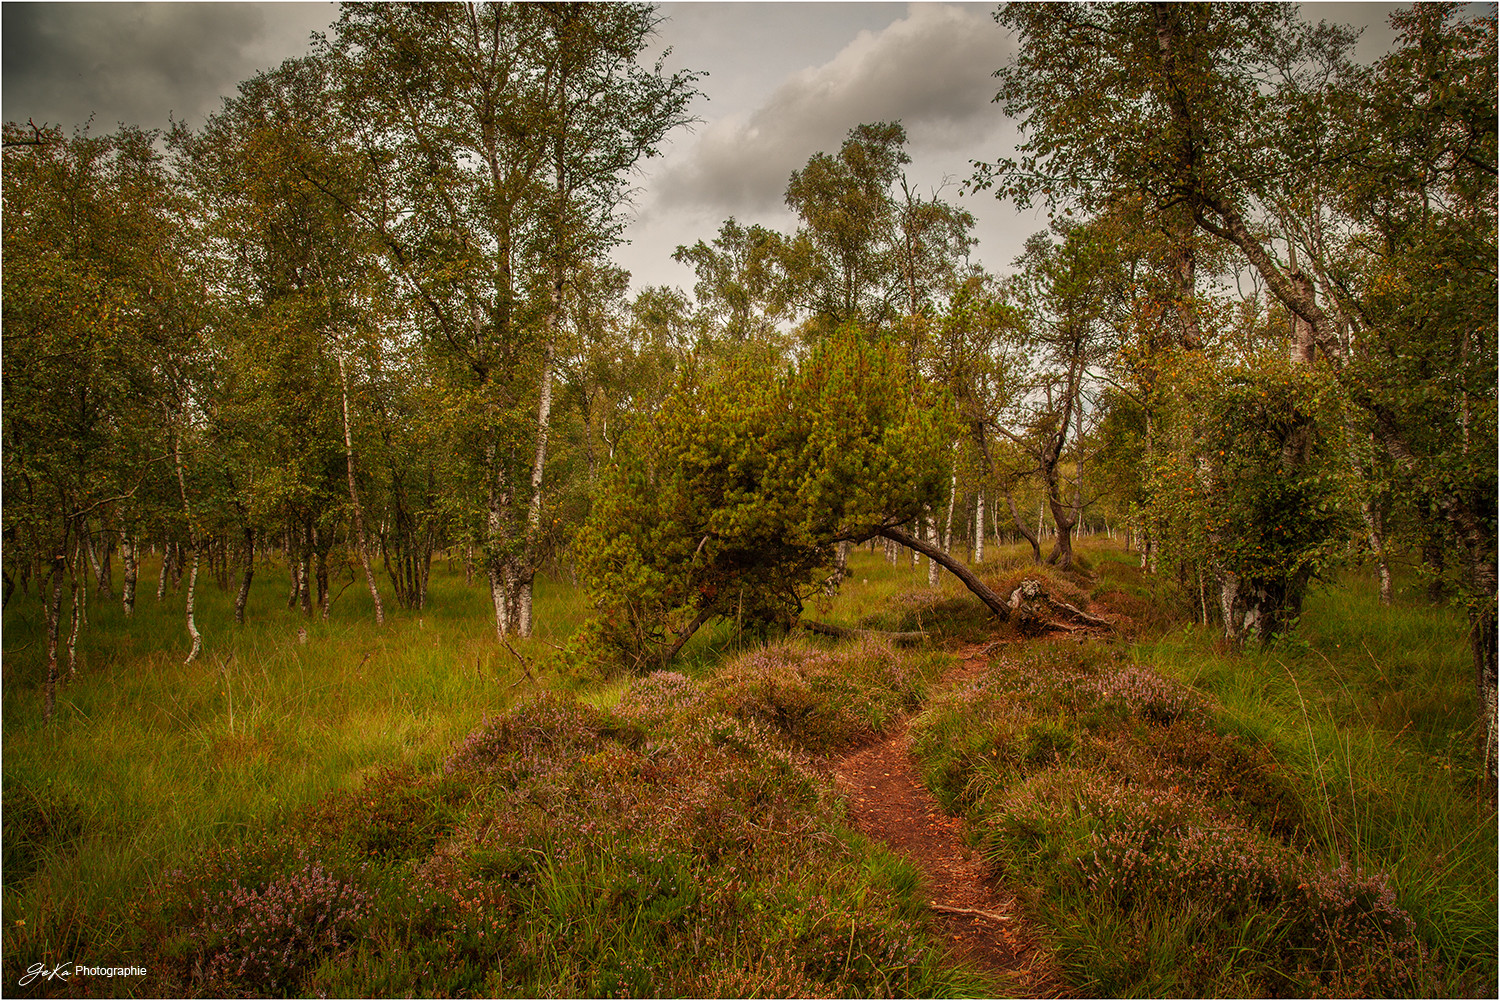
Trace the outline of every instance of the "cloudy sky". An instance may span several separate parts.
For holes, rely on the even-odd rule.
[[[667,66],[708,71],[695,112],[701,123],[675,135],[661,157],[646,163],[637,181],[627,245],[615,253],[638,287],[652,283],[692,288],[692,270],[671,260],[674,247],[712,237],[727,216],[789,230],[794,222],[781,201],[788,176],[817,151],[836,151],[848,130],[863,122],[900,119],[909,134],[910,177],[917,190],[958,200],[979,219],[977,258],[994,270],[1004,270],[1029,234],[1045,225],[1044,219],[984,196],[958,197],[972,159],[992,159],[1010,150],[1016,131],[990,102],[995,90],[989,74],[1008,59],[1013,45],[990,17],[994,4],[882,3],[667,3],[659,42],[672,50]],[[170,115],[198,126],[243,79],[308,50],[310,33],[325,29],[337,14],[332,3],[5,3],[3,9],[0,103],[6,121],[61,123],[67,130],[93,116],[95,130],[109,131],[119,122],[162,128]],[[1359,56],[1373,60],[1389,45],[1388,4],[1307,4],[1306,15],[1364,27]]]

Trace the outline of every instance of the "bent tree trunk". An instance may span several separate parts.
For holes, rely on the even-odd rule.
[[[1028,527],[1019,512],[1011,491],[1006,490],[1006,499],[1017,531],[1031,546],[1033,553],[1033,562],[1040,565],[1042,561],[1039,533],[1033,533]]]
[[[926,556],[937,565],[950,571],[1003,622],[1010,619],[1012,610],[1001,596],[988,587],[962,562],[954,559],[937,545],[922,540],[896,527],[886,526],[838,541],[847,541],[855,545],[879,537],[906,547],[914,553]],[[683,647],[699,628],[716,614],[713,609],[704,609],[676,636],[670,647],[662,652],[662,663],[670,661]]]
[[[873,534],[896,542],[926,556],[935,563],[950,571],[973,593],[978,597],[1003,621],[1009,618],[1011,610],[1000,596],[986,585],[961,562],[953,559],[938,547],[927,543],[895,527],[882,527]]]

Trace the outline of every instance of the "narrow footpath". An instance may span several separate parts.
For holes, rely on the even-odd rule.
[[[833,763],[834,775],[857,829],[915,865],[923,873],[924,889],[955,953],[982,969],[997,975],[1014,996],[1055,997],[1065,993],[1046,956],[1015,907],[1015,899],[990,885],[980,856],[963,843],[964,820],[945,814],[931,793],[922,785],[912,754],[908,724],[904,723],[883,741],[867,746]],[[960,662],[938,683],[941,689],[957,684],[978,673],[988,662],[992,643],[967,647],[957,652]]]

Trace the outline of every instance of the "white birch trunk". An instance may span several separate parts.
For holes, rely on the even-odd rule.
[[[342,401],[347,477],[355,528],[355,545],[373,603],[377,625],[383,625],[384,619],[383,605],[370,560],[364,515],[357,489],[354,452],[349,411],[349,390],[344,351],[340,350],[338,354],[338,362],[342,388]]]
[[[68,663],[68,675],[70,679],[76,677],[76,646],[80,628],[81,611],[80,584],[76,573],[71,582],[71,620],[70,631],[67,643]]]
[[[1383,529],[1382,520],[1371,501],[1366,500],[1361,504],[1362,514],[1366,526],[1368,542],[1376,561],[1380,585],[1380,601],[1383,606],[1389,606],[1393,604],[1392,581],[1389,565],[1383,543]]]
[[[200,557],[198,541],[186,493],[184,467],[181,452],[181,438],[180,429],[173,436],[173,448],[177,479],[193,555],[193,562],[186,599],[186,622],[191,641],[191,647],[184,664],[191,663],[201,651],[202,641],[194,620],[195,589]]]
[[[132,536],[127,535],[122,538],[121,549],[123,575],[121,600],[124,613],[127,617],[132,617],[134,611],[139,568],[139,560],[136,542]]]
[[[940,549],[940,535],[936,519],[931,517],[929,521],[926,541],[935,549]],[[937,587],[942,568],[935,560],[928,558],[928,587]]]
[[[193,662],[201,652],[202,644],[201,636],[195,624],[195,599],[196,583],[198,575],[200,554],[196,545],[193,550],[193,560],[189,578],[186,596],[186,624],[191,640],[191,648],[184,662],[185,665]]]
[[[60,555],[53,559],[52,574],[52,592],[47,608],[47,674],[44,705],[44,723],[50,722],[55,710],[57,681],[59,673],[58,652],[59,625],[62,596],[62,578],[64,571],[64,560]]]
[[[974,549],[973,560],[976,565],[983,563],[985,558],[985,495],[982,487],[977,494],[974,528]]]

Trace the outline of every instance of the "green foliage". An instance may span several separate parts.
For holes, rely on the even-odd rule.
[[[1156,468],[1148,471],[1147,488],[1153,498],[1152,528],[1167,568],[1211,569],[1220,582],[1230,574],[1250,602],[1233,610],[1232,636],[1251,629],[1262,640],[1288,629],[1296,621],[1308,583],[1325,577],[1341,560],[1353,530],[1351,485],[1344,434],[1345,410],[1335,384],[1322,372],[1263,355],[1252,364],[1220,366],[1200,354],[1183,355],[1163,374],[1168,386],[1161,412]]]
[[[689,377],[616,459],[580,538],[581,569],[599,608],[602,636],[639,666],[676,636],[683,639],[710,616],[754,623],[784,621],[800,612],[803,599],[822,584],[830,569],[834,542],[869,538],[881,527],[904,524],[943,498],[949,435],[945,407],[914,382],[890,344],[869,342],[851,328],[818,349],[800,367],[779,372],[766,361],[742,355],[706,381]]]

